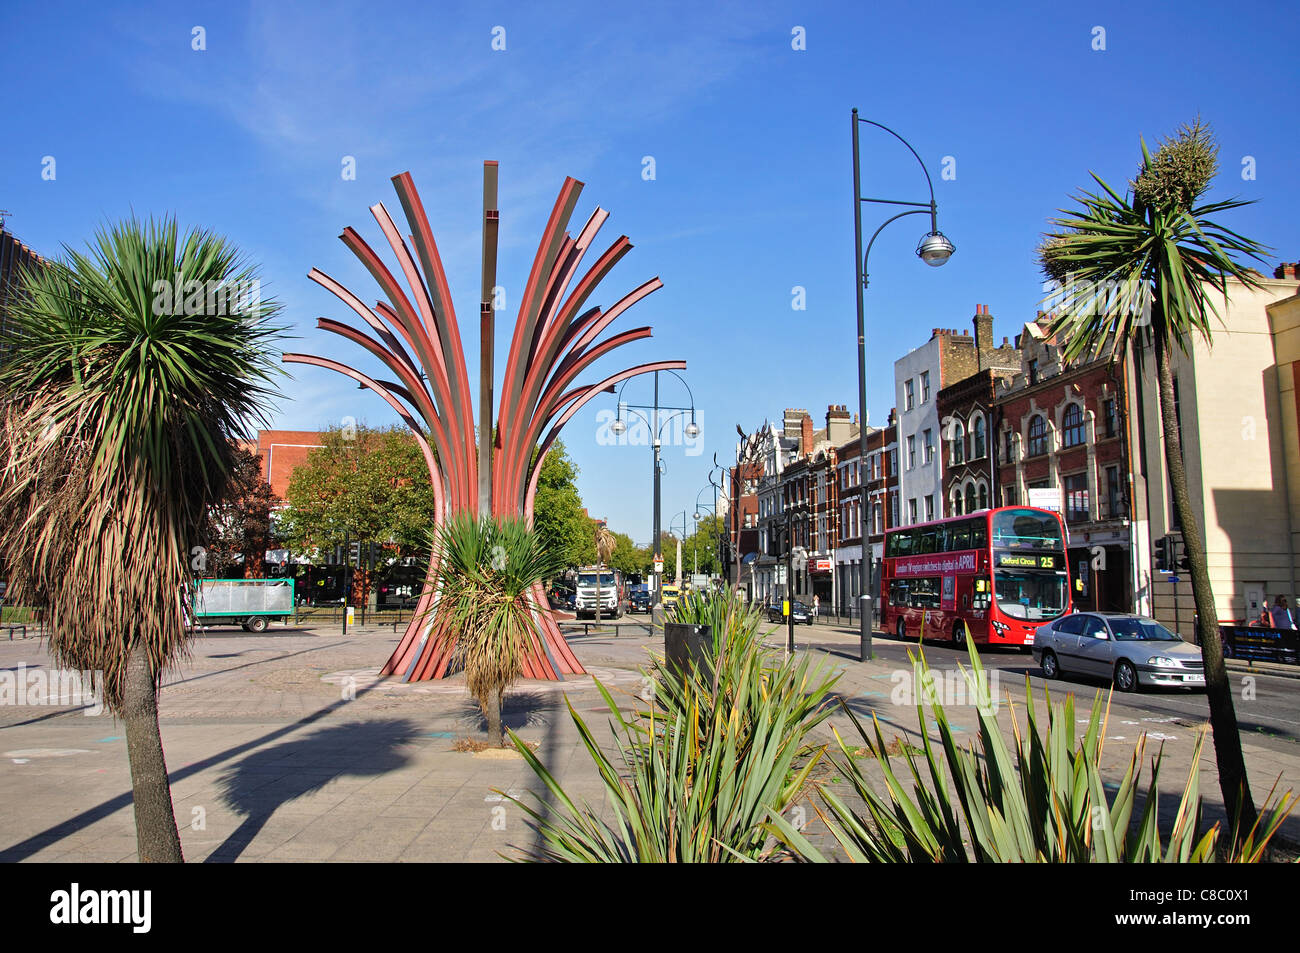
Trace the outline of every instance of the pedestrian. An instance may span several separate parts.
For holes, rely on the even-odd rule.
[[[1295,618],[1288,606],[1287,597],[1279,595],[1276,599],[1273,607],[1269,610],[1270,624],[1273,629],[1297,629],[1297,624]]]
[[[818,617],[819,613],[819,595],[814,594],[813,603],[813,618],[815,622]]]

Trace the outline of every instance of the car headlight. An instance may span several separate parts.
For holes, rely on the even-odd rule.
[[[1179,667],[1179,663],[1172,658],[1161,656],[1155,656],[1148,659],[1148,664],[1158,667]]]

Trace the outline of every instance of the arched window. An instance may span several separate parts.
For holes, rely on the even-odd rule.
[[[1041,415],[1036,415],[1029,421],[1027,456],[1031,457],[1045,454],[1047,450],[1047,431],[1045,418]]]
[[[983,415],[981,412],[976,414],[972,427],[972,459],[981,459],[986,455],[985,438],[985,429]]]
[[[1062,422],[1063,436],[1063,443],[1066,448],[1085,444],[1085,428],[1083,412],[1079,404],[1071,403],[1066,409]]]
[[[978,492],[979,498],[979,509],[983,510],[989,508],[989,496],[987,487],[984,483],[980,483]]]
[[[955,488],[952,494],[951,501],[951,516],[959,516],[963,515],[962,504],[962,497],[960,488]]]
[[[977,503],[976,492],[974,484],[969,484],[966,489],[965,509],[968,514],[977,510]]]
[[[951,438],[950,461],[952,465],[958,465],[965,462],[965,429],[961,422],[953,420],[950,430]]]

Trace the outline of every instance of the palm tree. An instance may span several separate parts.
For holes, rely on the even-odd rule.
[[[257,273],[224,238],[198,229],[180,238],[174,221],[143,223],[133,219],[98,232],[86,255],[67,248],[65,260],[29,272],[12,311],[7,361],[0,370],[5,465],[0,481],[0,551],[5,551],[15,590],[46,607],[51,651],[60,666],[102,673],[105,704],[125,724],[140,861],[183,861],[157,718],[157,692],[162,672],[185,656],[188,634],[183,608],[192,555],[209,505],[223,497],[234,463],[234,441],[262,416],[272,364],[268,348],[278,331],[267,323],[279,306],[260,298]]]
[[[595,545],[597,557],[596,588],[596,613],[595,620],[598,625],[601,620],[601,610],[602,604],[600,587],[601,573],[603,567],[609,560],[617,545],[617,539],[603,522],[596,522],[594,526],[595,532]]]
[[[1112,360],[1121,360],[1132,347],[1140,360],[1144,348],[1153,350],[1168,473],[1176,522],[1181,528],[1197,613],[1220,783],[1230,822],[1237,822],[1237,837],[1252,828],[1256,819],[1223,657],[1200,523],[1189,493],[1175,403],[1172,360],[1175,350],[1187,355],[1195,334],[1211,345],[1211,316],[1219,317],[1214,298],[1221,296],[1226,303],[1230,279],[1249,289],[1259,287],[1258,275],[1236,260],[1240,254],[1260,261],[1267,248],[1211,221],[1211,216],[1249,204],[1238,200],[1201,202],[1218,169],[1218,147],[1209,128],[1198,119],[1163,142],[1154,157],[1142,143],[1143,160],[1126,196],[1122,196],[1093,173],[1104,194],[1081,192],[1077,197],[1080,207],[1051,222],[1058,230],[1047,234],[1038,252],[1045,275],[1066,285],[1055,295],[1057,312],[1049,331],[1063,340],[1065,360],[1111,351]]]
[[[504,745],[501,714],[503,694],[522,673],[529,641],[537,637],[537,617],[545,609],[534,600],[533,587],[558,571],[560,564],[542,543],[540,535],[521,519],[480,517],[462,511],[434,529],[431,542],[437,566],[434,581],[438,597],[434,610],[434,631],[466,673],[467,687],[478,703],[487,722],[490,745]]]

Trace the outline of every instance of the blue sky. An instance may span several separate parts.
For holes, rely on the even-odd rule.
[[[867,304],[870,419],[881,423],[893,402],[892,362],[939,327],[969,328],[977,302],[990,305],[997,335],[1014,335],[1035,312],[1042,284],[1031,254],[1048,219],[1094,171],[1115,185],[1128,180],[1139,157],[1139,135],[1154,142],[1199,113],[1213,124],[1222,146],[1218,194],[1259,200],[1227,223],[1275,249],[1269,263],[1300,258],[1294,199],[1297,169],[1293,13],[1282,3],[1223,5],[1195,1],[1136,10],[1126,3],[1034,4],[465,4],[50,4],[0,11],[7,73],[0,198],[12,232],[45,255],[83,244],[105,219],[165,214],[227,234],[257,263],[297,337],[284,346],[374,367],[356,347],[314,328],[317,315],[347,320],[351,313],[305,275],[318,266],[373,302],[379,291],[336,237],[345,224],[381,243],[367,207],[381,201],[400,218],[389,176],[409,169],[431,216],[463,326],[477,313],[482,159],[500,160],[501,282],[515,307],[544,223],[565,174],[586,182],[574,228],[598,205],[611,212],[599,248],[626,233],[635,245],[591,301],[605,307],[654,274],[666,286],[628,313],[613,330],[651,324],[656,334],[601,361],[589,378],[656,358],[685,358],[703,432],[698,446],[665,449],[664,522],[703,498],[713,454],[731,459],[737,423],[749,430],[793,405],[822,418],[829,403],[857,404],[849,109],[892,127],[912,142],[934,178],[941,227],[958,247],[947,267],[928,269],[912,253],[926,221],[918,215],[890,226],[873,250]],[[598,415],[614,400],[592,402],[564,430],[590,512],[645,543],[652,523],[649,449],[598,443]],[[283,428],[321,429],[349,416],[377,425],[395,419],[378,398],[321,369],[292,367],[273,420]],[[863,194],[916,201],[927,197],[923,175],[901,144],[863,128]],[[476,378],[477,330],[466,331],[471,380]],[[634,404],[649,401],[648,380],[626,389]],[[356,179],[341,178],[343,157],[356,157]],[[888,215],[866,208],[867,235]],[[807,310],[792,310],[794,287],[805,288]],[[685,393],[665,383],[664,401],[682,404]],[[192,50],[193,27],[202,26],[207,49]],[[505,51],[491,48],[496,26],[505,27]],[[803,27],[807,49],[792,49],[794,28]],[[642,178],[644,156],[654,157],[655,179]],[[1254,179],[1242,178],[1243,158],[1253,157]],[[1096,27],[1104,28],[1105,50],[1093,50]]]

